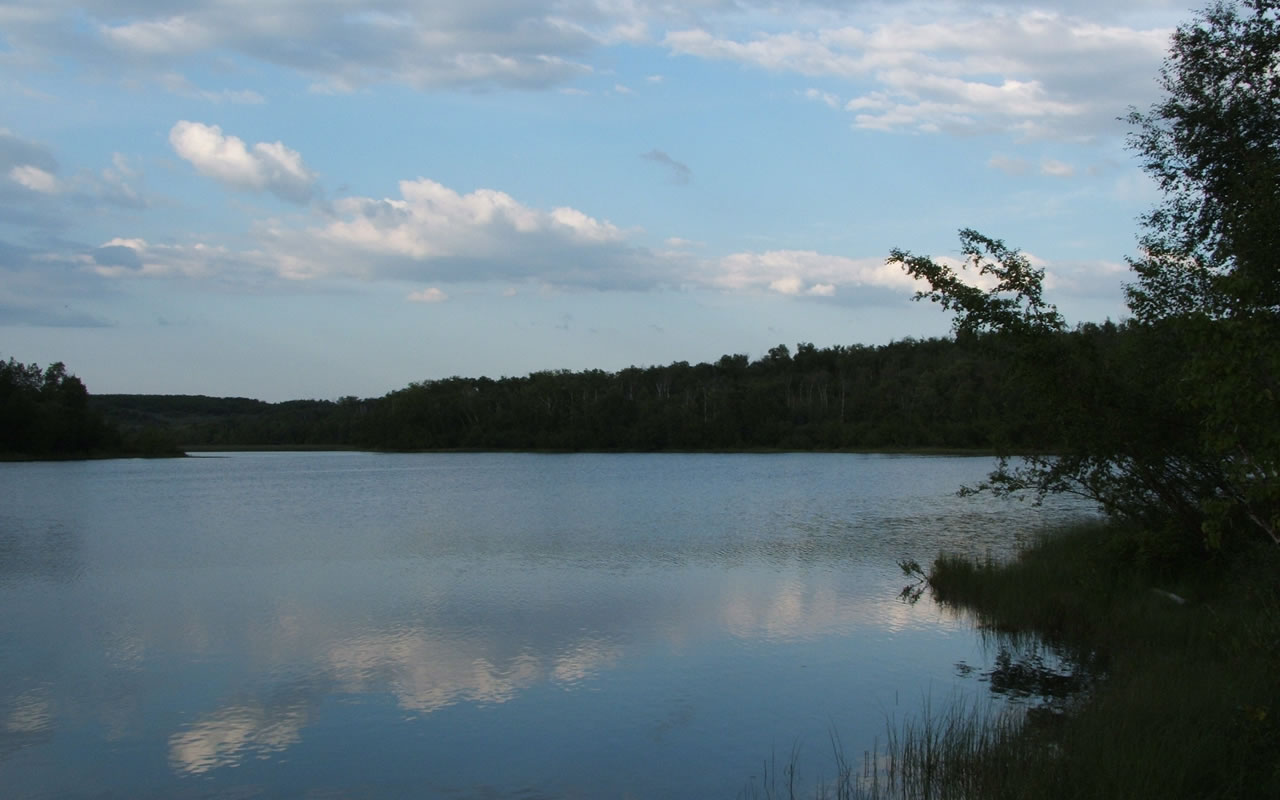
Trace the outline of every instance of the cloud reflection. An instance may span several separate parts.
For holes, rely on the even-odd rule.
[[[587,637],[572,643],[556,654],[542,658],[525,649],[507,659],[494,655],[486,638],[459,639],[416,629],[364,635],[337,642],[323,656],[319,684],[332,687],[332,693],[367,694],[390,691],[404,711],[427,714],[460,702],[501,704],[515,699],[521,691],[544,681],[569,686],[586,681],[619,662],[622,648],[601,638]],[[199,775],[218,768],[237,766],[249,758],[268,758],[301,742],[303,729],[312,721],[312,704],[305,699],[278,703],[238,702],[203,716],[168,739],[169,763],[180,774]],[[30,725],[40,718],[33,709],[20,718]]]
[[[48,697],[41,691],[28,691],[14,698],[12,709],[5,719],[5,731],[15,734],[35,734],[47,732],[51,729],[52,716]]]
[[[601,639],[587,638],[573,643],[555,656],[541,657],[527,649],[507,658],[493,654],[491,643],[482,638],[457,638],[434,634],[421,628],[391,633],[367,635],[339,643],[328,651],[328,662],[341,692],[362,693],[389,688],[402,709],[426,714],[459,702],[502,704],[514,699],[519,692],[545,680],[570,685],[587,680],[618,661],[622,649]]]
[[[306,703],[293,703],[275,707],[260,705],[237,705],[218,710],[169,738],[169,761],[175,771],[188,774],[201,774],[218,767],[237,765],[247,757],[263,758],[284,750],[301,740],[301,730],[309,720]]]

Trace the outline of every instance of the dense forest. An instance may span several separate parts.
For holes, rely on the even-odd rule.
[[[627,368],[620,371],[550,371],[497,379],[456,377],[415,383],[380,398],[270,403],[247,399],[192,396],[104,395],[91,398],[92,406],[125,431],[160,429],[185,446],[345,446],[382,449],[692,450],[711,449],[1053,449],[1056,434],[1030,406],[1035,398],[1020,389],[1006,352],[1011,345],[1000,335],[962,337],[899,341],[884,346],[777,346],[754,362],[745,355],[725,355],[715,362]],[[1064,349],[1117,351],[1127,336],[1124,325],[1086,325],[1062,336]]]

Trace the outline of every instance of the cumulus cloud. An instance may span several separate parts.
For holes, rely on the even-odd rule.
[[[626,242],[626,233],[614,225],[567,206],[544,211],[523,204],[505,192],[485,188],[463,194],[430,179],[400,181],[398,198],[351,197],[339,199],[321,224],[298,229],[275,221],[258,232],[282,275],[298,280],[341,274],[369,279],[390,278],[420,281],[502,280],[523,279],[578,285],[617,286],[634,282],[643,253]]]
[[[692,171],[687,165],[674,159],[664,151],[658,149],[654,149],[641,155],[640,158],[662,165],[670,170],[672,182],[682,185],[688,184],[692,176]]]
[[[185,278],[243,282],[275,278],[296,281],[349,278],[427,284],[427,288],[409,290],[405,297],[410,302],[437,303],[449,299],[445,286],[450,283],[496,283],[509,290],[513,282],[553,287],[643,291],[663,287],[684,287],[731,291],[762,291],[797,297],[833,297],[866,288],[912,291],[917,285],[900,270],[885,264],[881,257],[857,258],[799,250],[735,253],[720,257],[696,255],[690,250],[699,243],[676,238],[665,241],[668,249],[654,251],[632,242],[633,232],[569,206],[538,210],[497,189],[479,189],[463,193],[426,178],[400,182],[397,198],[349,197],[310,212],[311,225],[290,220],[268,220],[253,231],[259,246],[237,251],[214,243],[162,244],[134,236],[109,239],[79,258],[82,268],[107,279]]]
[[[315,194],[317,177],[303,162],[301,155],[280,142],[259,142],[249,147],[238,137],[223,134],[221,127],[183,120],[175,124],[169,134],[170,144],[179,156],[193,165],[197,171],[235,189],[259,192],[270,192],[285,201],[302,204],[308,202]]]

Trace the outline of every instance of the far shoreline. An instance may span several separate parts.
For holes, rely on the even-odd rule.
[[[984,448],[948,448],[944,447],[807,449],[789,448],[633,449],[599,449],[513,448],[438,448],[416,449],[385,449],[335,445],[194,445],[180,447],[188,454],[250,452],[359,452],[379,454],[469,453],[594,454],[851,454],[916,455],[995,457],[1000,455],[996,450]]]

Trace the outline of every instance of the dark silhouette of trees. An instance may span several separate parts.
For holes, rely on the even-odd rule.
[[[999,285],[988,292],[972,287],[945,265],[896,249],[888,259],[931,285],[921,294],[955,313],[955,333],[992,332],[987,341],[1006,341],[1013,386],[1023,393],[1008,424],[1032,423],[1043,435],[1024,432],[1013,437],[1041,453],[1024,459],[1005,459],[986,485],[998,491],[1075,492],[1092,498],[1113,515],[1139,519],[1150,529],[1165,532],[1159,547],[1220,546],[1228,539],[1261,534],[1280,545],[1280,262],[1280,4],[1270,0],[1213,4],[1176,33],[1160,77],[1165,96],[1147,112],[1131,112],[1132,146],[1165,194],[1161,203],[1142,219],[1141,256],[1130,261],[1136,280],[1125,290],[1134,321],[1122,328],[1090,326],[1064,336],[1060,317],[1041,299],[1042,272],[1033,269],[1017,250],[970,230],[961,231],[962,249],[976,271],[996,277]]]
[[[417,382],[379,398],[293,401],[274,404],[240,398],[120,395],[94,396],[91,403],[127,432],[148,426],[162,426],[183,444],[211,446],[346,446],[398,450],[437,449],[522,449],[626,451],[772,449],[970,449],[1054,447],[1054,432],[1029,424],[1008,424],[1010,419],[1030,419],[1033,394],[1018,386],[1006,352],[1010,345],[1002,335],[974,334],[954,339],[909,339],[874,347],[860,345],[820,348],[808,342],[777,346],[755,361],[742,354],[725,355],[713,362],[628,367],[619,371],[543,371],[520,377],[459,377]],[[1109,337],[1089,328],[1061,335],[1071,340],[1093,337],[1095,349],[1120,348],[1124,328],[1108,324]]]
[[[103,422],[99,415],[89,409],[87,389],[77,377],[68,373],[64,364],[59,361],[42,370],[38,364],[25,365],[10,357],[7,362],[0,362],[0,453],[11,456],[67,456],[88,454],[114,445],[113,432]]]

